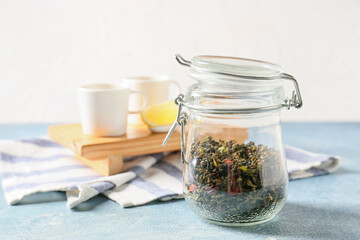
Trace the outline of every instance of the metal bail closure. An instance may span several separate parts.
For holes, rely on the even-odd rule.
[[[175,100],[175,104],[178,105],[178,111],[176,120],[175,120],[165,138],[162,144],[163,148],[166,145],[172,134],[177,127],[178,126],[182,127],[181,128],[181,162],[184,163],[185,161],[185,124],[186,126],[188,116],[187,113],[183,112],[182,113],[183,100],[184,96],[183,94],[179,94],[177,98]]]
[[[176,54],[175,57],[178,62],[179,63],[186,66],[191,67],[191,61],[185,60],[180,54]]]
[[[297,81],[294,77],[289,74],[285,73],[282,73],[281,76],[283,79],[292,81],[295,87],[295,91],[292,92],[292,96],[291,99],[285,99],[284,103],[283,104],[284,107],[287,107],[288,111],[291,107],[300,108],[301,108],[303,103],[301,96],[299,87]]]

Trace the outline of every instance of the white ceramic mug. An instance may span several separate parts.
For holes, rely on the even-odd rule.
[[[146,107],[146,98],[145,93],[139,90],[130,90],[129,86],[123,83],[119,84],[104,84],[90,84],[79,87],[79,96],[80,108],[82,127],[84,134],[96,136],[118,136],[126,133],[127,125],[127,119],[128,113],[139,113]],[[138,108],[140,110],[130,111],[128,110],[129,106],[129,95],[136,92],[136,95],[142,95],[143,99],[143,105]]]
[[[169,100],[170,85],[174,84],[178,89],[179,93],[181,92],[181,88],[178,82],[172,80],[167,76],[163,76],[135,76],[129,77],[122,79],[122,82],[130,86],[132,89],[144,92],[146,96],[146,107],[162,103]],[[134,95],[130,96],[130,106],[129,104],[130,109],[139,109],[144,103],[143,98],[138,95]],[[136,124],[143,123],[139,114],[129,116],[129,121]]]

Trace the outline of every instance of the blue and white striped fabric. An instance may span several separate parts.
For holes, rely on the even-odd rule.
[[[0,141],[0,170],[5,198],[9,204],[15,204],[26,196],[37,192],[58,191],[65,191],[67,196],[67,206],[71,208],[101,193],[124,207],[131,207],[145,204],[155,200],[168,200],[176,198],[182,198],[182,167],[179,153],[161,153],[124,159],[125,172],[113,176],[103,177],[92,169],[84,165],[74,158],[71,151],[50,140],[42,138],[37,139]],[[290,180],[326,174],[335,171],[339,164],[339,158],[313,153],[292,147],[286,145],[286,154]]]

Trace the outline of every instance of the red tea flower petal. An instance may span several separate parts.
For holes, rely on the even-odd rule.
[[[231,193],[229,194],[233,196],[237,194],[238,192],[239,194],[240,189],[238,188],[234,188],[236,189],[232,189],[229,193]]]
[[[230,158],[226,159],[225,162],[226,164],[230,164],[232,162]]]

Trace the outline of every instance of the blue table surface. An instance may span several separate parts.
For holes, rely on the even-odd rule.
[[[0,190],[0,239],[177,239],[270,239],[360,239],[360,162],[359,158],[360,148],[360,123],[283,123],[283,135],[285,143],[312,151],[340,156],[341,160],[340,168],[334,173],[324,176],[309,178],[290,182],[287,203],[281,212],[270,222],[253,226],[236,228],[219,226],[204,222],[194,215],[184,200],[178,200],[166,202],[156,202],[143,206],[123,209],[116,203],[102,196],[96,197],[71,210],[66,207],[66,198],[64,193],[60,192],[41,193],[30,196],[25,199],[18,205],[10,206],[6,203],[2,190]],[[45,135],[48,124],[5,124],[0,126],[0,139],[17,139]]]

